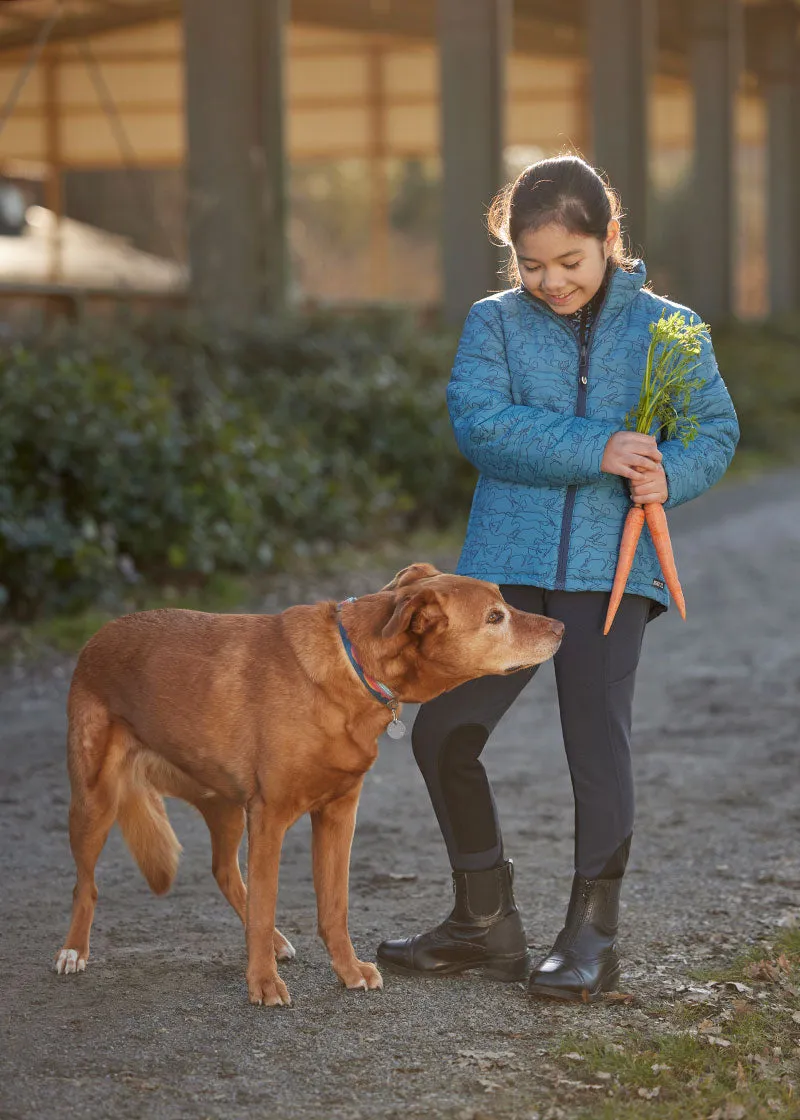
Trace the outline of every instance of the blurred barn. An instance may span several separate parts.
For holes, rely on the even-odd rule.
[[[293,0],[103,0],[6,0],[0,6],[0,292],[7,305],[35,299],[90,306],[100,300],[190,301],[228,318],[243,319],[286,302],[401,303],[440,308],[457,323],[473,300],[500,286],[499,258],[481,225],[484,207],[505,179],[540,156],[576,149],[606,172],[623,197],[631,246],[645,255],[655,288],[690,303],[711,320],[794,309],[800,305],[800,4],[790,0]]]

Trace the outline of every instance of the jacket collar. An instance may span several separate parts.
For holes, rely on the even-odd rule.
[[[598,313],[597,325],[600,329],[608,325],[613,318],[632,303],[646,282],[646,268],[643,260],[636,260],[631,271],[617,267],[613,269],[609,280],[605,297]],[[560,317],[534,296],[527,292],[523,285],[518,290],[538,311],[549,316]]]
[[[643,260],[637,260],[632,270],[628,271],[619,267],[614,269],[610,278],[607,294],[598,317],[606,324],[620,312],[632,303],[646,282],[646,269]]]

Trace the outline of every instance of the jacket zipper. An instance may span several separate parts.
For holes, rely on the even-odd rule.
[[[571,535],[572,521],[578,486],[574,484],[568,486],[562,518],[555,582],[555,590],[564,590],[566,583],[566,573]],[[603,300],[598,308],[585,339],[579,338],[579,360],[577,394],[575,415],[585,418],[588,388],[588,362],[592,339],[608,294],[607,289]],[[564,321],[545,304],[543,310],[557,319],[560,325],[574,338],[574,333]],[[535,298],[526,292],[535,305]]]
[[[564,590],[566,583],[566,573],[571,535],[572,521],[578,488],[575,483],[568,486],[563,513],[555,582],[555,589]],[[585,417],[588,386],[588,357],[591,337],[597,320],[596,316],[585,340],[581,340],[578,373],[578,388],[575,415],[579,417]]]

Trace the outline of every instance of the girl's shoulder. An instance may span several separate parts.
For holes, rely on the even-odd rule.
[[[483,298],[472,305],[472,311],[480,310],[490,314],[498,314],[508,312],[526,304],[531,298],[521,286],[495,292]]]
[[[656,321],[661,317],[662,313],[669,315],[679,311],[688,321],[696,320],[698,321],[702,318],[690,308],[666,297],[657,294],[647,287],[642,287],[637,294],[636,301],[637,309],[649,319]]]
[[[487,333],[497,337],[505,337],[507,331],[514,329],[515,322],[524,311],[526,303],[530,298],[519,288],[513,288],[494,293],[475,302],[470,309],[464,325],[464,334],[470,337]]]

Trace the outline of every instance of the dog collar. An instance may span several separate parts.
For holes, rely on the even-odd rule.
[[[344,649],[355,672],[366,688],[373,697],[390,709],[392,717],[392,723],[389,728],[389,734],[394,738],[400,738],[406,729],[397,716],[398,701],[392,690],[385,684],[368,675],[361,664],[353,647],[352,643],[342,622],[341,611],[345,604],[357,601],[357,597],[350,597],[336,604],[336,614],[339,633]]]

